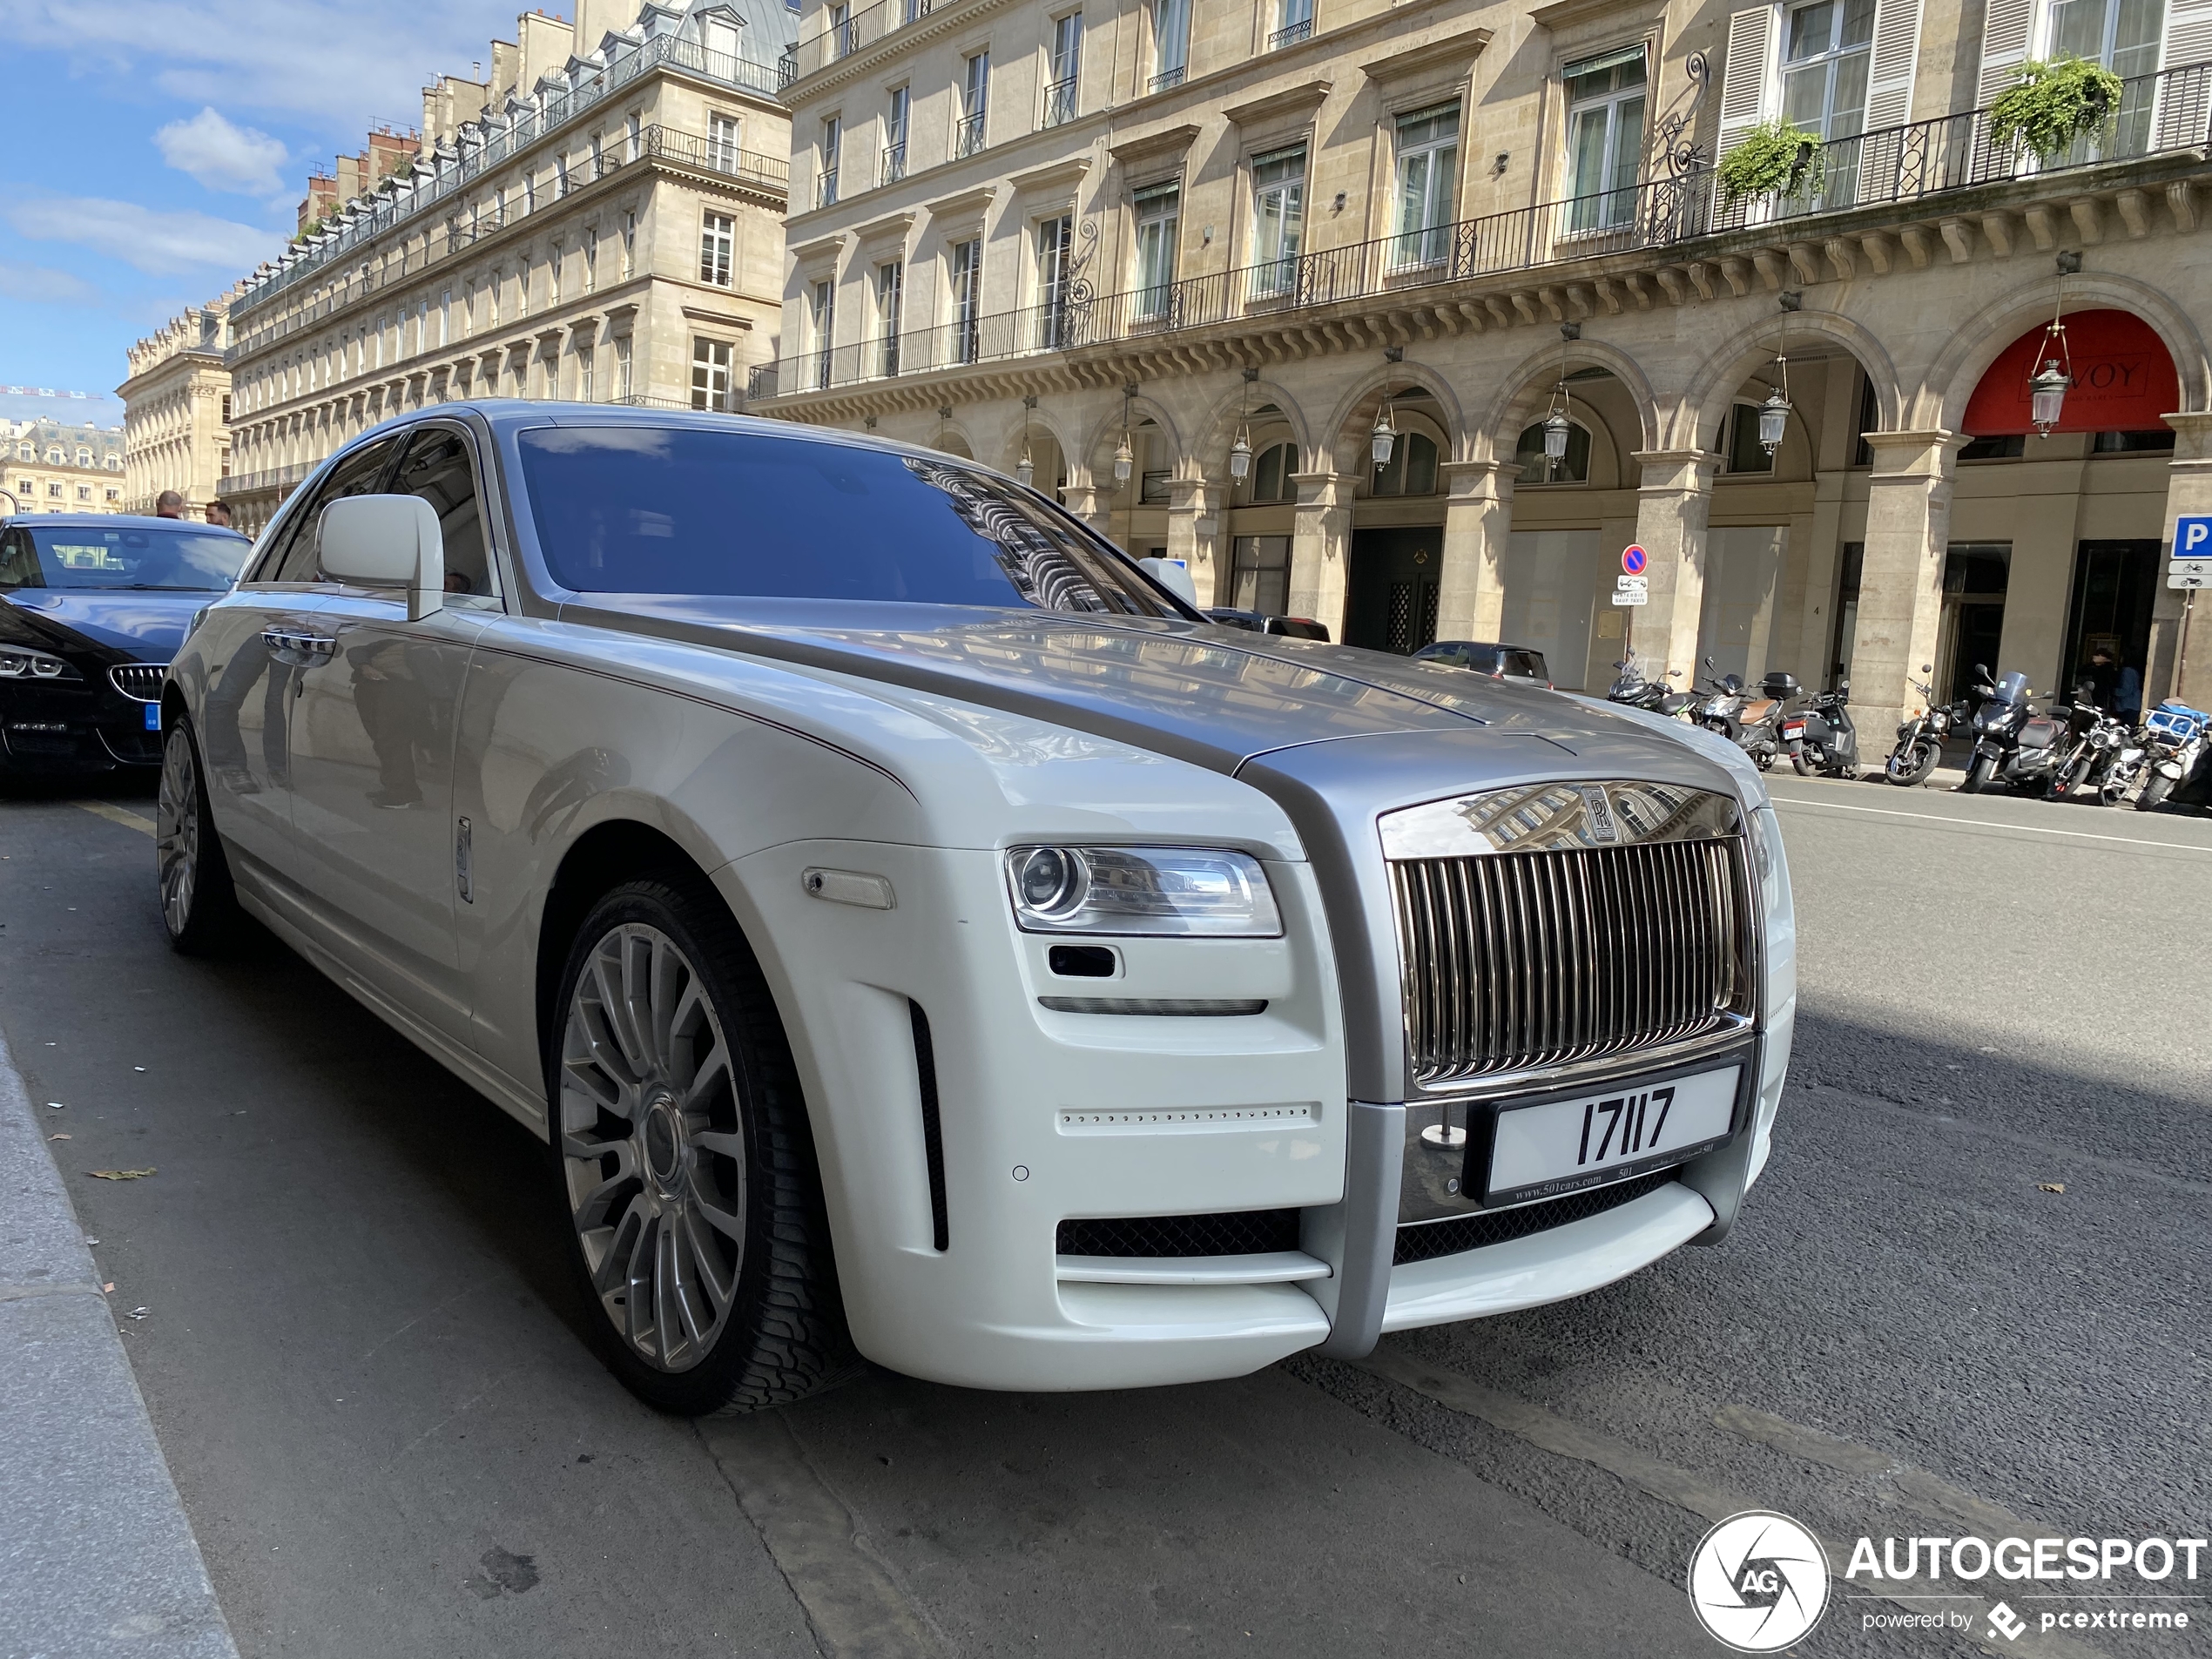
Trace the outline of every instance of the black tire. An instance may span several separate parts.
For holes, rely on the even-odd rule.
[[[2053,792],[2071,799],[2076,798],[2083,785],[2087,782],[2094,763],[2093,759],[2085,757],[2070,768],[2063,780],[2056,786]]]
[[[647,877],[617,887],[595,903],[574,937],[549,1026],[546,1067],[551,1133],[550,1160],[566,1245],[596,1348],[619,1379],[649,1406],[678,1415],[739,1414],[792,1403],[845,1379],[856,1366],[842,1313],[806,1109],[784,1029],[755,956],[715,892],[697,878]],[[577,1042],[587,1029],[624,1051],[646,1041],[590,1014],[596,988],[577,998],[586,969],[630,965],[634,949],[657,950],[655,934],[672,947],[704,992],[684,1034],[669,1026],[667,1080],[655,1085],[650,1066],[639,1067],[630,1116],[593,1096],[613,1078]],[[692,1310],[711,1310],[718,1271],[727,1289],[711,1332],[698,1337]],[[597,1158],[577,1155],[594,1143],[608,1149]]]
[[[1984,792],[1993,779],[1998,765],[1996,758],[1984,754],[1976,754],[1971,762],[1966,778],[1959,787],[1959,792],[1972,794]]]
[[[1810,777],[1815,775],[1817,769],[1812,761],[1801,752],[1791,754],[1792,768],[1799,777]]]
[[[1887,782],[1900,786],[1918,786],[1924,784],[1935,770],[1940,759],[1939,746],[1932,743],[1923,743],[1915,745],[1911,752],[1906,765],[1900,770],[1897,755],[1893,752],[1885,766],[1884,776]]]
[[[205,783],[206,773],[190,718],[176,713],[165,739],[157,801],[155,846],[156,873],[165,928],[173,950],[190,957],[216,954],[235,940],[242,919],[225,848],[214,823]]]
[[[2175,787],[2177,780],[2155,771],[2147,780],[2134,804],[2136,810],[2145,812],[2155,811],[2164,802]]]

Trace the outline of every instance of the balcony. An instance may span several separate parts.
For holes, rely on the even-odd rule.
[[[816,34],[798,43],[784,58],[785,84],[801,79],[855,54],[891,33],[929,16],[935,3],[949,3],[951,0],[880,0],[840,21],[833,21]]]
[[[334,314],[385,291],[416,283],[432,268],[530,217],[521,198],[510,199],[505,215],[487,212],[472,224],[456,219],[431,230],[416,253],[336,279],[301,309],[257,325],[241,322],[233,312],[232,343],[225,357],[232,363],[294,333],[316,327]],[[789,165],[786,158],[738,149],[726,141],[656,125],[641,129],[631,144],[593,158],[571,173],[577,189],[651,161],[723,176],[775,194],[788,194]],[[550,196],[536,212],[549,212],[554,205]]]
[[[1615,254],[1662,252],[1691,262],[1696,242],[1776,228],[1777,239],[1796,244],[1820,234],[1814,220],[1867,208],[1937,202],[1946,195],[2100,165],[2204,148],[2212,132],[2212,62],[2129,80],[2109,136],[2049,162],[1991,139],[1986,109],[1874,132],[1830,144],[1823,187],[1804,196],[1725,200],[1710,167],[1618,191],[1574,198],[1059,305],[996,314],[905,335],[899,371],[904,375],[1033,354],[1151,339],[1166,334],[1561,266]],[[840,350],[810,358],[806,390],[833,390],[879,378],[873,357]],[[754,369],[753,397],[767,399],[799,378],[767,363]]]
[[[888,185],[898,182],[905,177],[907,163],[907,147],[902,139],[884,148],[880,158],[879,185]]]
[[[606,68],[572,90],[547,92],[538,107],[518,115],[510,125],[452,157],[438,157],[403,185],[370,197],[354,218],[293,253],[267,275],[247,280],[230,313],[233,321],[304,282],[333,263],[347,259],[394,228],[413,220],[442,202],[448,205],[475,180],[507,162],[652,71],[672,68],[737,88],[775,98],[784,84],[778,69],[706,49],[698,42],[664,35],[617,55]],[[589,165],[602,169],[616,158],[595,156]]]
[[[974,154],[984,147],[984,132],[987,112],[980,110],[961,118],[954,125],[953,153],[955,159]]]
[[[1063,125],[1074,119],[1077,110],[1077,78],[1071,77],[1050,83],[1046,86],[1042,125],[1049,128]]]
[[[834,205],[838,199],[840,171],[839,166],[832,165],[823,169],[818,177],[815,195],[815,208],[819,209]]]
[[[1187,66],[1179,64],[1152,76],[1147,83],[1149,93],[1159,93],[1181,86],[1186,78]]]
[[[1288,24],[1270,34],[1267,48],[1272,52],[1301,43],[1312,37],[1313,31],[1313,20],[1309,17]]]

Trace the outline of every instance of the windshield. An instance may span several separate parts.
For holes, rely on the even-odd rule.
[[[252,544],[246,537],[231,531],[180,523],[175,529],[146,525],[118,529],[13,525],[0,540],[0,589],[137,590],[219,592],[233,586]]]
[[[2008,705],[2017,704],[2025,700],[2028,695],[2028,678],[2024,673],[2013,672],[2004,675],[1997,683],[1996,694],[1999,699]]]
[[[755,432],[622,426],[527,429],[518,435],[522,466],[539,544],[554,580],[577,591],[836,599],[1163,616],[1184,614],[1138,573],[1041,496],[957,462]]]

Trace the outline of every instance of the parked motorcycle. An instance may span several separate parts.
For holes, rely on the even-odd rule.
[[[1898,726],[1896,745],[1885,763],[1884,777],[1887,782],[1902,786],[1916,786],[1925,783],[1940,762],[1942,740],[1956,731],[1966,730],[1972,718],[1973,702],[1965,698],[1944,706],[1934,704],[1932,683],[1909,681],[1926,705],[1922,712]],[[1932,665],[1923,664],[1923,673],[1932,673]]]
[[[2148,750],[2125,721],[2108,714],[2098,718],[2088,729],[2065,773],[2054,785],[2052,793],[2069,799],[2091,799],[2107,806],[2118,804],[2141,780],[2147,767]]]
[[[2135,804],[2137,810],[2153,811],[2175,793],[2202,764],[2212,730],[2212,715],[2168,698],[2147,717],[2143,729],[2145,760],[2148,774]]]
[[[1857,778],[1858,764],[1858,735],[1847,707],[1850,685],[1846,679],[1834,691],[1814,696],[1801,710],[1794,712],[1784,710],[1778,732],[1798,775]]]
[[[1693,693],[1680,691],[1667,685],[1664,680],[1647,680],[1640,665],[1632,658],[1614,663],[1618,673],[1608,691],[1608,700],[1672,718],[1688,718],[1699,700]],[[1665,678],[1678,678],[1681,670],[1668,670]]]

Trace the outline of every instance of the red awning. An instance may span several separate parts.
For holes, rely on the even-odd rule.
[[[2178,375],[2169,353],[2152,328],[2134,314],[2109,308],[2069,314],[2063,319],[2074,374],[2055,432],[2164,430],[2163,415],[2181,409]],[[1963,425],[1972,437],[2032,433],[2029,381],[2047,357],[2046,327],[2040,326],[2020,336],[1986,370],[1968,403]]]

